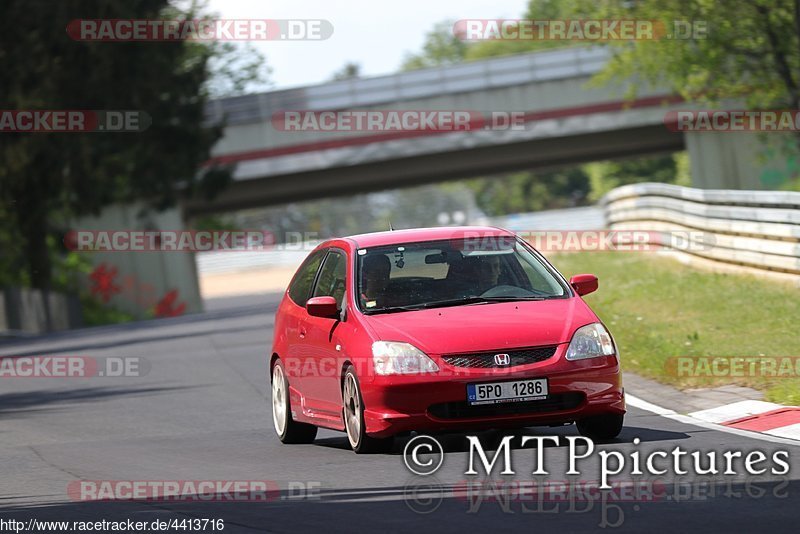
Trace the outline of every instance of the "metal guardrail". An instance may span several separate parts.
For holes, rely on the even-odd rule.
[[[306,242],[287,245],[280,245],[260,250],[200,252],[195,255],[198,272],[201,276],[278,268],[297,267],[319,242]],[[493,218],[483,217],[478,220],[470,221],[470,224],[476,224],[500,226],[515,231],[540,230],[595,230],[603,228],[604,222],[603,210],[595,206],[515,214]]]
[[[200,252],[195,255],[198,273],[202,275],[228,273],[244,271],[286,267],[297,267],[318,243],[311,243],[295,244],[289,247],[281,245],[271,248],[258,250]]]
[[[270,120],[274,113],[287,110],[325,110],[346,109],[437,96],[441,94],[483,90],[493,88],[592,75],[600,71],[612,54],[606,49],[599,47],[577,47],[550,51],[533,53],[476,61],[455,65],[430,68],[384,76],[331,82],[310,86],[220,99],[209,102],[206,112],[206,120],[210,123],[217,123],[224,119],[227,125],[242,124]]]
[[[592,230],[606,228],[622,230],[649,230],[655,245],[665,245],[671,241],[658,238],[674,231],[683,237],[681,249],[676,252],[703,265],[747,272],[770,273],[800,283],[800,192],[703,190],[658,183],[648,183],[620,187],[608,193],[597,206],[512,215],[481,221],[486,224],[500,225],[515,231],[530,230]],[[201,253],[197,255],[198,270],[201,275],[297,266],[314,246],[303,246],[282,247],[261,251],[223,252]]]
[[[492,218],[488,223],[517,232],[531,231],[570,230],[580,231],[585,230],[599,230],[604,228],[605,221],[603,209],[596,206],[581,207],[550,210],[528,213],[520,213]]]
[[[657,183],[646,183],[620,187],[609,192],[600,202],[605,211],[607,225],[612,229],[651,230],[655,232],[681,232],[688,236],[688,244],[678,252],[696,257],[708,265],[726,266],[728,270],[739,268],[751,273],[776,274],[800,283],[800,192],[764,191],[702,190]]]

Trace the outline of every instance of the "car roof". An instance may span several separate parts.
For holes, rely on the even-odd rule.
[[[357,248],[363,248],[426,241],[496,236],[513,235],[510,231],[498,227],[478,226],[460,226],[458,227],[442,227],[420,228],[377,232],[354,235],[346,238],[354,242]]]

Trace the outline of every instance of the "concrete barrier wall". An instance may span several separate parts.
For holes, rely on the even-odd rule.
[[[80,253],[89,258],[95,269],[95,277],[90,277],[85,281],[88,290],[98,298],[106,301],[109,305],[132,314],[137,318],[146,318],[159,309],[165,310],[161,314],[179,314],[203,311],[200,295],[194,252],[119,252],[91,251]],[[122,230],[180,231],[185,227],[179,209],[156,212],[146,210],[140,205],[116,205],[105,208],[98,217],[86,217],[74,222],[72,229],[101,231]],[[100,291],[99,279],[106,279],[105,288],[113,287],[113,291]]]
[[[605,212],[607,226],[614,229],[639,230],[653,230],[652,240],[658,240],[659,233],[678,232],[688,237],[688,242],[675,251],[685,260],[704,267],[715,267],[728,272],[738,271],[775,277],[800,284],[800,193],[778,191],[704,190],[658,183],[646,183],[620,187],[609,192],[600,202]]]
[[[0,293],[0,334],[7,335],[34,334],[50,331],[60,331],[82,326],[82,318],[79,299],[74,295],[67,295],[55,292],[50,292],[46,294],[39,290],[24,288],[5,288]]]

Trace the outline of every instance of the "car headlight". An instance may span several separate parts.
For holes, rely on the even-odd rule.
[[[383,341],[376,341],[372,346],[374,368],[377,375],[405,374],[414,374],[430,372],[435,372],[439,370],[437,364],[418,348],[408,343]]]
[[[601,323],[594,323],[582,327],[576,330],[569,345],[566,355],[567,360],[575,360],[614,355],[616,351],[613,341],[609,332]]]

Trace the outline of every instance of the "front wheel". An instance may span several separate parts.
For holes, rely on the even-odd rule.
[[[596,440],[607,440],[615,438],[619,435],[623,427],[624,415],[620,414],[602,414],[578,420],[576,424],[578,430],[581,435]]]
[[[277,360],[273,366],[272,377],[272,401],[273,421],[276,432],[282,443],[312,443],[317,435],[317,426],[294,421],[291,415],[290,400],[287,381],[281,361]]]
[[[353,366],[349,366],[346,370],[343,385],[343,415],[348,439],[352,448],[357,454],[381,452],[387,452],[392,449],[393,437],[380,439],[370,437],[366,433],[363,412],[363,401],[357,377]]]

